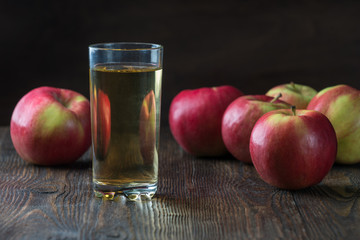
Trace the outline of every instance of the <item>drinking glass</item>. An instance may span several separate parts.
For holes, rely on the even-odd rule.
[[[132,200],[138,200],[151,199],[157,190],[158,174],[158,161],[160,118],[163,52],[163,47],[158,44],[125,42],[121,43],[102,43],[89,45],[90,73],[90,95],[91,111],[93,187],[96,196],[111,199],[118,195],[123,195]]]

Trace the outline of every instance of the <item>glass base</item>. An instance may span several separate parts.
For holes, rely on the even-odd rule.
[[[118,186],[102,185],[94,183],[94,192],[96,197],[102,198],[108,200],[114,200],[117,196],[121,195],[125,196],[128,200],[133,201],[144,201],[151,200],[157,190],[157,184],[151,184],[143,186],[127,186],[129,187],[122,186]]]

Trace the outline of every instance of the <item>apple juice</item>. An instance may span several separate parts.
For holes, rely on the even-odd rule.
[[[158,154],[160,119],[160,105],[162,70],[148,64],[120,63],[97,64],[90,72],[90,82],[92,137],[93,179],[95,193],[104,195],[122,193],[129,195],[125,192],[146,189],[153,189],[152,194],[156,191],[158,167]]]

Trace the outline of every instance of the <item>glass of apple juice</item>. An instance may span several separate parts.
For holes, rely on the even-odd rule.
[[[120,194],[131,200],[150,200],[157,190],[158,174],[158,160],[162,79],[163,47],[157,44],[143,43],[122,42],[118,43],[102,43],[89,45],[91,122],[92,134],[92,155],[93,187],[96,196],[108,199],[113,199]]]

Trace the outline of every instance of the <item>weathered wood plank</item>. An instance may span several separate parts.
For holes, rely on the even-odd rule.
[[[0,236],[9,239],[356,239],[360,234],[358,226],[360,222],[360,172],[359,165],[349,166],[335,165],[329,174],[320,184],[304,190],[296,191],[279,190],[268,185],[261,180],[252,166],[243,164],[229,157],[219,159],[203,158],[196,158],[182,151],[172,138],[167,128],[162,131],[159,175],[159,189],[155,198],[148,202],[129,202],[122,198],[111,201],[105,201],[94,197],[91,184],[91,163],[89,153],[85,154],[81,159],[72,165],[59,167],[40,167],[24,163],[15,152],[11,142],[8,128],[0,128]]]

